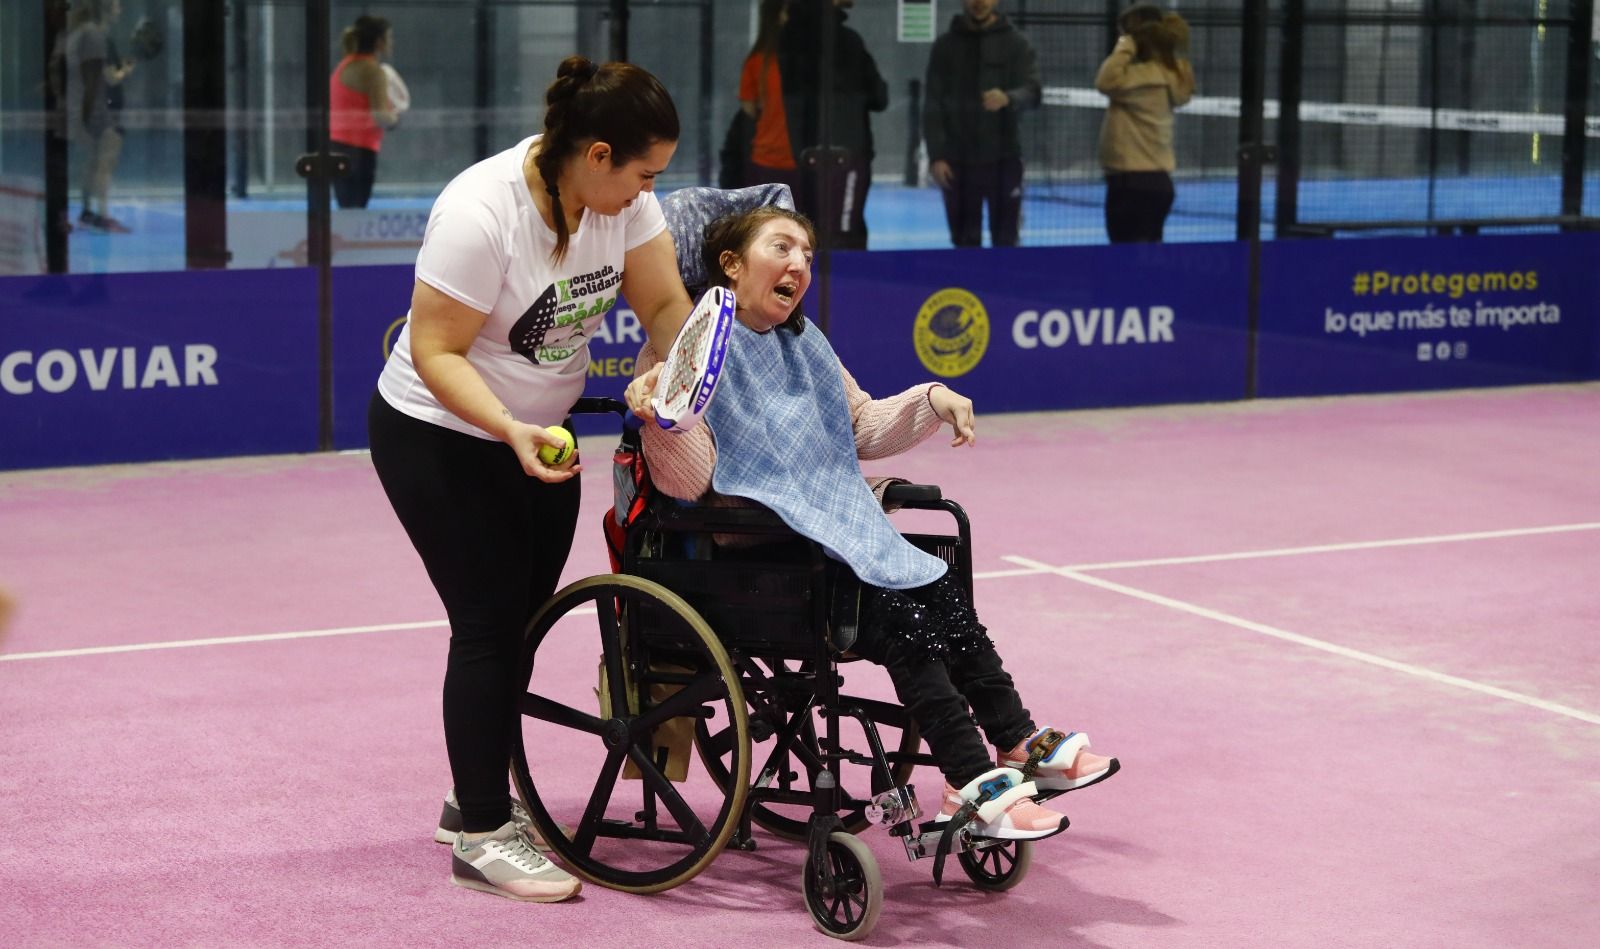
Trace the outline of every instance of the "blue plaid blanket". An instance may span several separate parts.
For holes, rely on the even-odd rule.
[[[810,323],[799,337],[783,329],[759,334],[740,324],[736,323],[716,395],[704,419],[718,446],[712,486],[717,493],[751,499],[776,512],[792,529],[822,545],[832,557],[848,565],[863,582],[890,589],[908,589],[934,582],[946,572],[946,563],[908,543],[892,525],[862,475],[838,359],[822,332]]]

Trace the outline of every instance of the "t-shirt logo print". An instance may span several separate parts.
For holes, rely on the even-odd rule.
[[[539,352],[545,341],[546,334],[555,326],[555,319],[558,307],[558,290],[556,284],[551,284],[516,322],[510,331],[508,342],[512,349],[535,364],[539,363]]]

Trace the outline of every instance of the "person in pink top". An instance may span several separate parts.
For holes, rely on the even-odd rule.
[[[379,59],[389,54],[392,46],[392,30],[388,21],[380,17],[362,15],[343,31],[342,44],[345,54],[330,77],[330,121],[329,136],[335,150],[350,155],[351,164],[348,174],[334,180],[334,192],[340,208],[365,208],[370,199],[385,129],[393,127],[399,119],[390,99],[387,75]]]
[[[737,297],[736,323],[728,361],[777,367],[746,384],[733,371],[719,382],[718,396],[699,427],[672,434],[646,423],[640,431],[654,486],[679,501],[715,505],[753,504],[746,496],[718,491],[739,480],[725,465],[740,452],[768,459],[781,472],[798,465],[842,472],[842,480],[815,488],[837,494],[861,491],[859,459],[886,458],[907,451],[949,423],[954,447],[975,445],[973,402],[940,383],[922,384],[878,400],[862,390],[822,336],[799,310],[810,283],[815,232],[807,217],[772,205],[721,218],[707,227],[702,257],[713,284],[730,287]],[[1038,803],[1044,796],[1096,784],[1119,770],[1118,760],[1090,752],[1087,736],[1038,726],[1031,718],[963,589],[941,561],[931,558],[925,573],[893,581],[905,589],[874,585],[862,577],[860,631],[854,642],[833,644],[886,667],[898,696],[916,723],[946,780],[938,822],[973,820],[971,831],[980,836],[1022,840],[1047,838],[1067,828],[1067,817]],[[633,412],[647,418],[660,358],[648,343],[636,359],[636,377],[624,395]],[[786,420],[829,415],[845,421],[840,439],[816,437]],[[789,523],[835,555],[828,522]],[[784,491],[810,491],[811,481],[785,476]],[[845,561],[852,571],[872,573],[873,563]],[[750,425],[762,432],[756,439],[739,437]]]

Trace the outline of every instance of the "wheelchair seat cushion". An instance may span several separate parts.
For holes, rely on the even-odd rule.
[[[706,290],[709,280],[702,256],[705,226],[724,216],[768,205],[775,205],[790,210],[795,209],[789,186],[781,184],[764,184],[745,188],[728,190],[706,187],[688,187],[677,190],[663,197],[660,202],[675,248],[680,273],[685,286],[693,297],[697,297]]]
[[[789,527],[823,546],[830,556],[847,564],[864,583],[900,590],[923,586],[945,576],[947,563],[906,541],[890,522],[861,472],[839,361],[820,329],[797,334],[784,331],[756,332],[736,322],[717,395],[705,418],[718,446],[712,484],[716,493],[752,499],[775,512]]]

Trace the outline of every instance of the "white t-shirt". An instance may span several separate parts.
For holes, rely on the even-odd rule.
[[[489,318],[466,354],[470,363],[517,420],[544,426],[559,424],[584,390],[589,360],[588,341],[617,300],[626,252],[649,241],[667,227],[655,194],[645,191],[616,217],[586,210],[559,266],[551,263],[556,234],[541,219],[522,172],[525,157],[538,135],[464,170],[446,186],[432,208],[415,269],[417,279]],[[382,398],[404,414],[485,439],[493,437],[445,409],[416,372],[412,359],[409,321],[399,337],[377,384]]]

